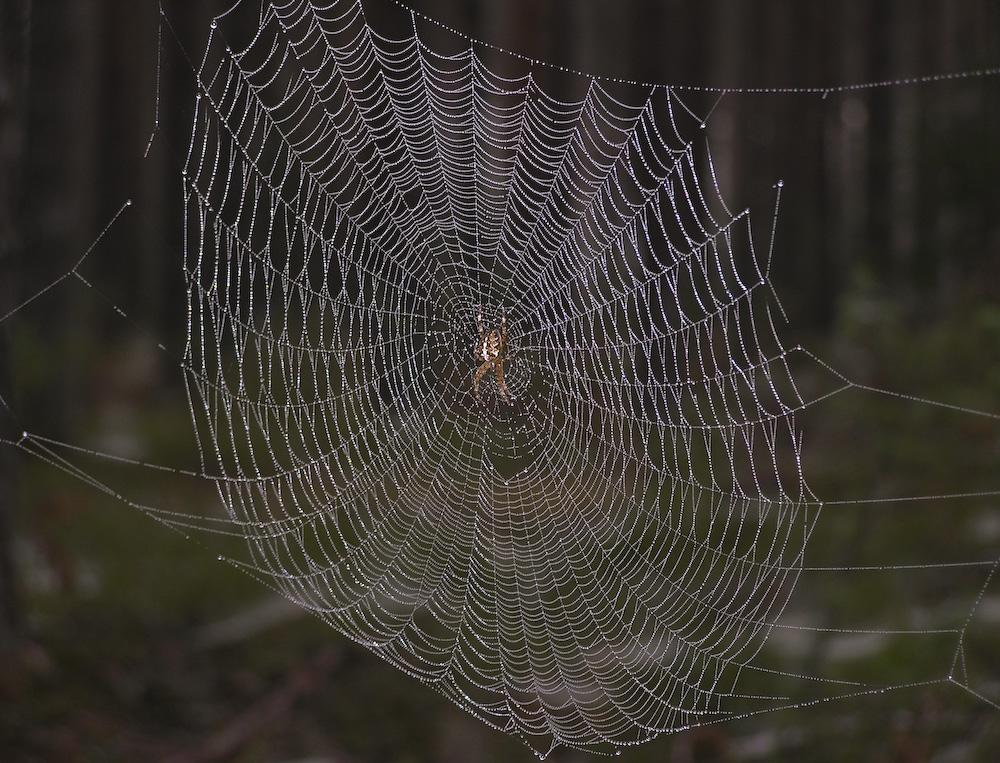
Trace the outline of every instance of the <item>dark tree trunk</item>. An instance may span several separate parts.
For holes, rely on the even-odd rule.
[[[891,91],[890,156],[890,195],[888,212],[891,220],[889,243],[894,274],[907,289],[912,289],[916,278],[914,256],[916,241],[916,221],[918,194],[917,156],[920,119],[920,88],[904,86],[895,88]],[[919,72],[920,60],[920,17],[914,13],[910,0],[895,0],[892,10],[892,34],[889,44],[891,51],[891,76],[904,76],[912,72]]]
[[[869,150],[869,126],[870,96],[849,94],[836,97],[832,102],[826,122],[828,164],[826,168],[834,219],[840,222],[831,232],[834,237],[833,259],[835,268],[848,283],[843,284],[847,289],[854,269],[863,257],[868,220],[869,198],[866,170],[870,163]],[[838,36],[840,40],[836,73],[832,79],[844,82],[859,82],[865,80],[869,72],[867,53],[871,44],[869,31],[871,27],[867,8],[854,4],[846,4],[838,10],[839,22]]]
[[[21,247],[21,158],[23,151],[25,101],[28,71],[27,58],[30,0],[0,0],[0,177],[3,181],[0,185],[0,315],[4,315],[17,304],[16,277]],[[0,449],[0,647],[13,641],[19,629],[20,619],[13,553],[14,539],[13,514],[18,482],[16,453],[8,446]],[[0,325],[0,394],[6,402],[0,412],[5,421],[5,434],[10,432],[11,416],[6,407],[11,398],[10,345],[7,326]]]

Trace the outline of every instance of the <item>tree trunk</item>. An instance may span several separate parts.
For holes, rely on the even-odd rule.
[[[831,201],[834,207],[833,219],[839,221],[832,233],[835,238],[834,266],[841,274],[843,288],[849,289],[852,275],[859,262],[864,259],[868,219],[869,197],[866,168],[870,165],[869,146],[869,95],[846,94],[837,96],[834,100],[826,123],[828,164],[826,170],[829,181]],[[869,78],[870,72],[867,51],[871,43],[868,31],[871,27],[868,9],[856,4],[845,4],[839,10],[839,62],[835,79],[844,82],[859,82]]]
[[[0,177],[4,178],[0,186],[0,315],[5,315],[16,303],[16,275],[21,246],[21,235],[18,223],[21,217],[21,158],[23,154],[25,99],[28,72],[27,59],[30,0],[0,0]],[[0,451],[0,648],[14,640],[20,626],[20,616],[15,579],[13,514],[18,482],[18,458],[11,447],[2,447]],[[11,382],[9,328],[0,324],[0,394],[9,405],[12,393]],[[10,424],[10,412],[5,405],[2,414],[6,425]],[[11,430],[5,426],[5,434]]]
[[[918,189],[917,163],[920,98],[920,89],[913,86],[894,87],[891,93],[890,184],[889,216],[892,222],[889,233],[889,242],[895,277],[908,289],[913,289],[916,278],[914,256],[916,237]],[[890,40],[892,68],[890,76],[903,76],[920,71],[920,27],[918,14],[914,13],[910,0],[894,0],[892,22],[893,33]]]

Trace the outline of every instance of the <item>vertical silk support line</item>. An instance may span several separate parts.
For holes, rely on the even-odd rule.
[[[161,71],[162,61],[162,34],[164,15],[164,9],[160,0],[154,0],[156,4],[156,14],[157,18],[155,47],[156,51],[154,91],[153,124],[143,155],[143,159],[148,158],[153,143],[160,130]]]

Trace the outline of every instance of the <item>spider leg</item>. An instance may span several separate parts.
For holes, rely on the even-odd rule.
[[[480,397],[479,386],[482,378],[493,364],[492,361],[486,361],[474,372],[473,379],[473,384],[475,396],[478,398]]]
[[[509,404],[510,400],[509,393],[504,379],[503,360],[498,360],[495,365],[495,371],[496,379],[502,396]]]

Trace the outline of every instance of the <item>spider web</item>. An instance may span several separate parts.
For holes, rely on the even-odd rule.
[[[797,411],[811,402],[799,392],[771,312],[767,266],[755,248],[749,210],[730,211],[716,183],[700,120],[670,87],[652,87],[630,99],[591,77],[577,100],[555,98],[532,74],[500,76],[469,46],[449,55],[423,42],[414,16],[413,35],[391,40],[371,29],[357,3],[291,3],[265,7],[254,42],[237,52],[214,33],[204,62],[186,179],[191,328],[186,360],[195,422],[208,470],[221,472],[220,496],[249,543],[253,570],[336,628],[497,727],[520,735],[541,753],[558,744],[609,750],[670,731],[780,705],[783,698],[741,693],[740,683],[791,595],[820,506],[803,477]],[[510,324],[509,405],[489,374],[477,399],[471,385],[479,311],[488,325]]]
[[[427,43],[414,13],[410,34],[387,38],[369,25],[359,2],[265,4],[250,43],[232,47],[215,22],[198,72],[199,88],[184,179],[188,324],[183,366],[202,465],[228,513],[220,529],[245,538],[249,560],[229,560],[489,724],[520,737],[542,756],[560,744],[609,753],[665,732],[895,688],[951,681],[969,689],[962,639],[997,565],[979,561],[981,589],[961,628],[820,627],[788,623],[781,617],[803,572],[852,569],[806,567],[805,551],[824,507],[802,474],[803,432],[796,415],[814,403],[851,388],[896,395],[850,381],[800,346],[787,347],[780,337],[782,310],[768,278],[781,184],[765,217],[769,243],[760,247],[749,209],[731,211],[716,180],[704,122],[681,88],[602,79],[564,70],[579,95],[560,96],[528,63],[520,75],[494,64],[471,39],[456,53]],[[946,637],[954,652],[946,675],[875,684],[787,672],[766,666],[760,651],[777,630]],[[474,395],[479,314],[488,329],[509,325],[505,400],[491,372]],[[54,453],[55,442],[26,432],[17,444],[109,491]],[[821,365],[836,383],[826,391],[805,390],[794,372],[798,360]],[[142,506],[169,525],[195,522]],[[778,679],[809,693],[775,694]]]

